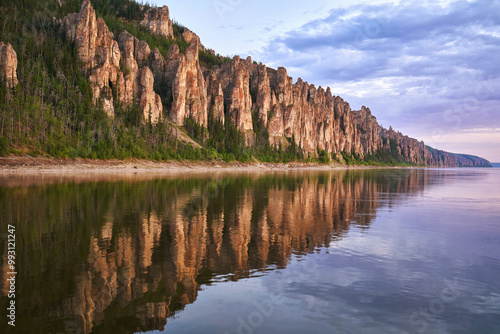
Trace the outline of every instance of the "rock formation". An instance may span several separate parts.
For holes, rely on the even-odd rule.
[[[333,95],[330,88],[317,87],[299,79],[294,83],[285,68],[272,69],[252,61],[250,57],[244,60],[237,56],[219,66],[202,70],[199,60],[199,52],[207,52],[200,42],[200,37],[185,27],[181,37],[190,44],[184,55],[174,43],[165,58],[156,47],[152,52],[147,43],[138,39],[126,31],[120,35],[117,42],[102,19],[96,17],[89,0],[84,0],[80,13],[67,15],[63,21],[68,37],[76,43],[79,55],[90,75],[95,99],[103,99],[105,110],[113,116],[113,90],[118,91],[121,101],[127,104],[136,103],[142,108],[145,120],[151,118],[153,122],[159,121],[164,107],[171,121],[182,127],[186,118],[190,118],[206,128],[210,117],[232,123],[245,135],[247,145],[252,145],[255,137],[252,113],[256,113],[258,119],[268,131],[270,144],[286,146],[291,138],[307,153],[315,155],[318,149],[324,150],[340,159],[342,152],[363,157],[378,154],[383,151],[401,158],[400,160],[423,166],[488,166],[487,160],[451,154],[426,147],[424,143],[401,134],[381,127],[369,109],[363,106],[360,111],[353,111],[341,97]],[[141,24],[155,34],[170,38],[174,35],[167,6],[147,9]],[[154,93],[153,87],[155,79],[161,80],[162,98]]]
[[[154,84],[154,76],[151,70],[147,67],[144,67],[139,70],[138,79],[140,95],[139,100],[139,105],[143,113],[145,120],[150,121],[154,124],[159,121],[163,110],[162,102],[160,96],[155,93],[153,88]]]
[[[167,38],[173,37],[173,29],[171,20],[169,18],[169,10],[167,6],[160,7],[155,7],[148,9],[145,13],[145,18],[141,21],[141,25],[145,26],[151,33],[158,35],[163,36]]]
[[[191,44],[198,43],[198,46],[199,44],[201,48],[201,41],[199,36],[187,28],[184,28],[184,30],[182,34],[182,36],[187,43]]]
[[[252,71],[251,82],[250,86],[252,97],[252,101],[254,105],[254,110],[258,113],[259,119],[265,127],[267,127],[268,121],[268,116],[271,109],[271,91],[267,67],[261,63],[257,68]]]
[[[17,59],[17,55],[10,43],[5,44],[2,42],[0,42],[0,81],[5,81],[8,87],[14,87],[18,84],[17,71],[18,60]]]
[[[66,30],[66,34],[69,39],[75,42],[80,60],[84,63],[87,68],[94,68],[96,55],[96,40],[98,32],[97,21],[95,12],[91,4],[90,0],[84,0],[81,5],[81,9],[79,13],[73,13],[68,15],[64,18],[62,23]]]
[[[206,80],[207,94],[207,102],[208,112],[209,118],[212,117],[221,121],[223,124],[225,120],[224,109],[224,97],[221,83],[220,82],[214,72],[210,72],[207,76]]]
[[[246,62],[235,56],[230,62],[226,63],[219,67],[216,66],[212,69],[219,81],[222,89],[224,98],[225,114],[226,120],[234,124],[240,130],[244,133],[248,144],[252,142],[253,128],[251,111],[252,107],[252,101],[250,91],[250,74]]]
[[[190,117],[200,124],[206,127],[208,124],[207,101],[207,92],[202,71],[200,67],[198,58],[199,44],[195,43],[187,48],[185,55],[180,52],[178,46],[174,44],[170,49],[167,55],[164,66],[164,75],[169,89],[172,95],[172,102],[169,115],[172,121],[179,125],[183,125],[186,117]]]
[[[139,68],[139,64],[144,65],[149,61],[150,49],[147,43],[139,40],[125,30],[118,38],[118,43],[120,47],[124,71],[125,84],[121,94],[122,99],[126,104],[135,103],[139,105],[143,111],[144,117],[147,121],[151,116],[151,121],[154,123],[158,122],[163,110],[163,106],[161,102],[161,98],[153,91],[154,80],[154,76],[149,67],[145,66]]]
[[[127,105],[134,103],[140,106],[146,120],[151,118],[152,122],[156,122],[160,119],[163,109],[160,97],[154,93],[153,86],[154,78],[150,68],[142,67],[148,63],[151,51],[147,43],[139,40],[126,31],[120,35],[118,41],[114,40],[114,35],[110,31],[102,18],[97,18],[94,10],[89,0],[84,0],[79,13],[70,14],[63,19],[62,24],[69,39],[75,42],[79,57],[85,67],[86,71],[90,73],[89,79],[92,85],[94,99],[97,101],[102,98],[104,108],[110,117],[114,116],[113,95],[112,90],[116,91],[121,101]]]

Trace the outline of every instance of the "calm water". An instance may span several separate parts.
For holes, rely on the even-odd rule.
[[[7,268],[7,224],[16,225],[17,278],[16,285],[16,332],[25,333],[287,333],[500,333],[500,169],[391,169],[377,170],[260,174],[162,177],[153,175],[121,178],[86,176],[61,180],[46,178],[2,178],[0,182],[1,309],[0,333],[12,329],[5,324],[8,303]]]

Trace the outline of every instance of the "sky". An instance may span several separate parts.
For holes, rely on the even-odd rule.
[[[188,0],[184,1],[156,0],[155,5],[169,5],[171,18],[197,33],[204,45],[223,55],[248,57],[274,68],[284,66],[295,81],[299,78],[317,86],[330,87],[334,95],[342,96],[356,111],[365,105],[384,127],[392,127],[431,146],[452,152],[477,155],[494,162],[500,162],[500,0],[422,0],[416,1],[366,0],[311,0],[307,1],[257,0],[252,1],[234,0]]]

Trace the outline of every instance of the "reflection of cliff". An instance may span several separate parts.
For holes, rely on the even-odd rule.
[[[84,271],[75,278],[76,290],[73,296],[61,304],[57,312],[59,317],[67,319],[65,323],[66,330],[77,328],[77,332],[90,333],[95,322],[101,322],[106,317],[105,312],[113,303],[120,307],[125,308],[133,301],[144,297],[145,292],[157,290],[157,281],[148,278],[148,269],[152,263],[153,248],[158,245],[162,228],[159,220],[156,215],[152,215],[143,219],[139,229],[133,238],[130,232],[122,232],[119,237],[113,238],[113,224],[110,220],[104,225],[99,234],[91,237],[89,253]],[[167,313],[167,303],[164,301],[155,303],[145,303],[139,306],[135,310],[141,322],[142,327],[152,326],[159,328],[165,325]]]
[[[273,266],[284,267],[293,253],[306,253],[342,237],[352,224],[367,229],[379,205],[390,205],[403,193],[414,193],[424,188],[430,181],[426,171],[399,171],[399,177],[387,177],[378,171],[342,172],[316,174],[251,176],[214,179],[149,181],[136,184],[110,183],[64,187],[53,192],[55,186],[36,188],[26,194],[20,204],[42,208],[43,195],[51,194],[53,202],[44,202],[48,208],[59,202],[57,209],[46,217],[65,217],[55,221],[68,226],[51,226],[49,230],[23,242],[23,270],[30,271],[31,275],[20,275],[21,285],[34,287],[20,296],[20,304],[27,308],[21,311],[34,315],[33,323],[23,325],[27,331],[43,326],[42,332],[128,332],[163,329],[168,317],[196,299],[200,285],[211,281],[216,274],[221,279],[237,279],[249,276],[251,271]],[[78,248],[80,256],[66,256],[53,246],[63,249]],[[53,283],[52,288],[64,286],[56,295],[45,291],[47,279]],[[45,253],[60,257],[53,259],[27,255]],[[94,223],[80,223],[85,216]],[[55,239],[48,243],[43,240],[49,236]],[[79,223],[70,225],[75,220]]]

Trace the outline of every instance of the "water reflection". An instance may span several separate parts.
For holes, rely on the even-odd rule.
[[[139,180],[135,179],[73,183],[72,182],[41,184],[31,182],[26,186],[10,182],[9,187],[0,187],[1,223],[4,232],[8,223],[17,226],[18,278],[18,314],[31,320],[18,322],[18,332],[61,333],[122,333],[163,329],[168,319],[189,304],[195,302],[200,287],[221,280],[236,280],[286,266],[293,254],[306,254],[342,239],[351,226],[368,229],[379,208],[395,206],[400,199],[422,192],[428,185],[442,182],[444,172],[424,170],[368,170],[310,173],[247,175],[234,176],[224,175]],[[8,304],[6,278],[1,279],[2,309]],[[2,278],[7,272],[5,255],[1,262]],[[5,239],[1,239],[2,249],[6,249]]]

